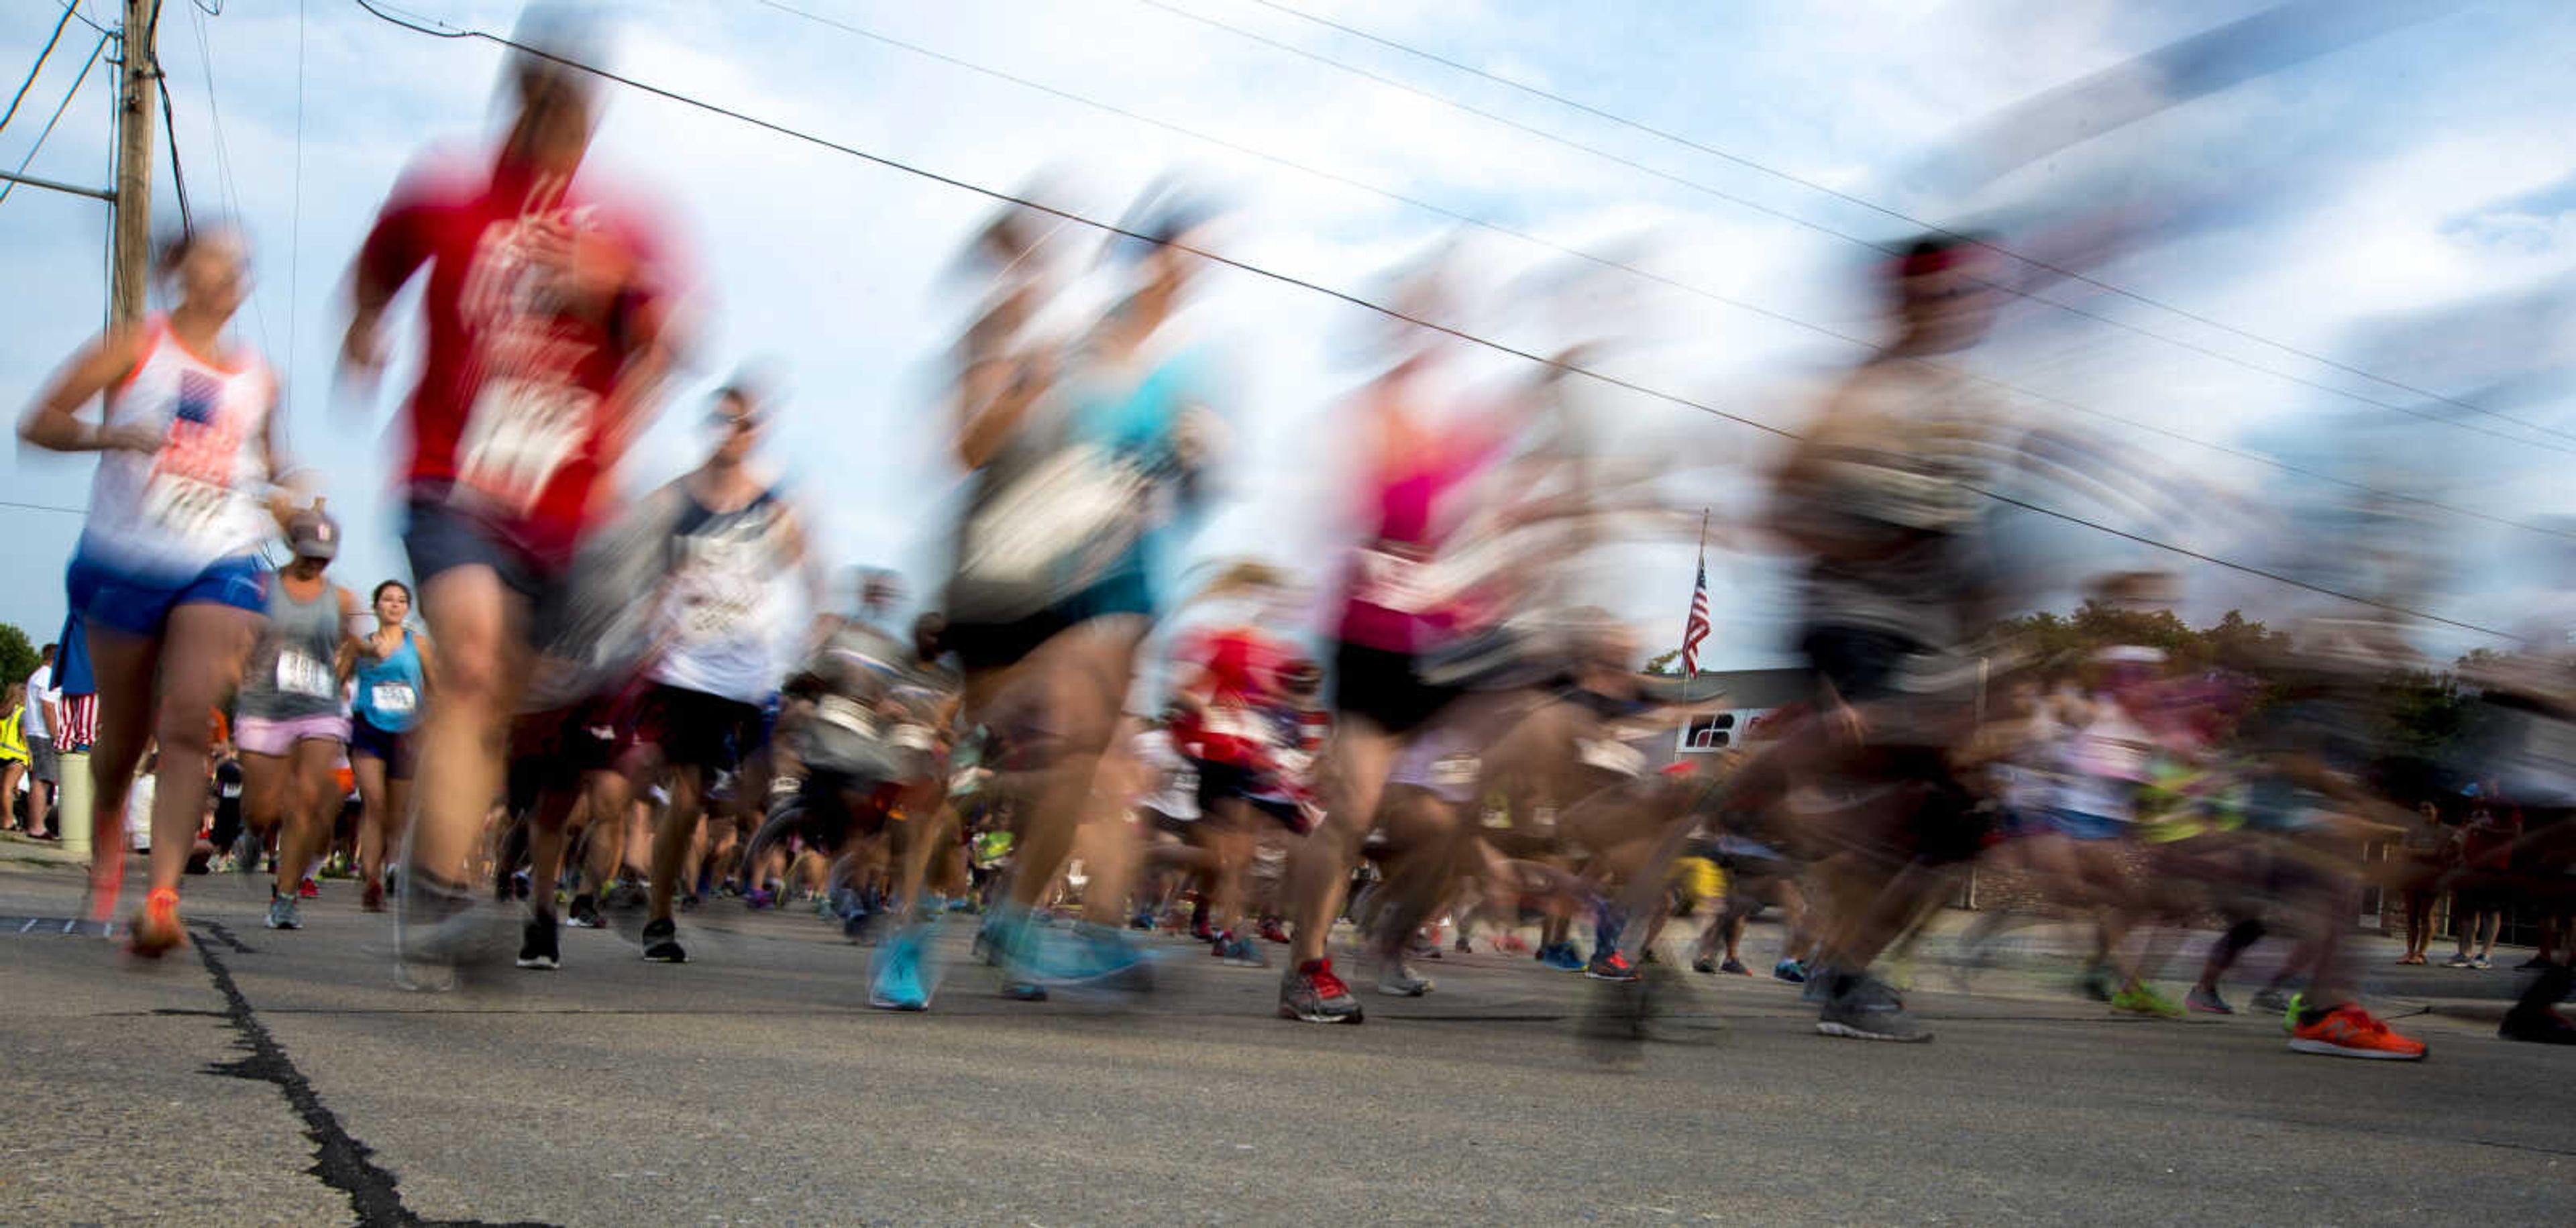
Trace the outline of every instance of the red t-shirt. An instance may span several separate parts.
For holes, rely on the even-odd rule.
[[[589,521],[594,495],[630,425],[609,420],[625,364],[663,328],[683,281],[663,229],[631,197],[606,190],[586,171],[567,180],[478,155],[432,154],[407,169],[380,213],[359,255],[359,275],[375,286],[396,289],[427,264],[424,304],[428,350],[409,410],[411,456],[404,473],[413,497],[444,498],[502,531],[541,562],[567,562]],[[534,257],[566,235],[578,266],[605,270],[619,289],[588,311],[555,301],[555,271]]]
[[[1278,674],[1292,656],[1282,645],[1254,630],[1238,628],[1209,633],[1184,648],[1182,656],[1202,667],[1200,718],[1194,727],[1181,731],[1183,744],[1196,744],[1196,757],[1211,762],[1254,768],[1267,760],[1266,748],[1273,739],[1265,735],[1262,708],[1279,690]]]

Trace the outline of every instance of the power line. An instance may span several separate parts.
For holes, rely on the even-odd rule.
[[[110,29],[78,10],[83,0],[64,0],[66,11],[93,31],[103,35],[113,33]]]
[[[889,36],[844,20],[805,10],[779,0],[753,0],[765,7],[930,59],[1278,165],[1314,177],[1364,191],[1401,204],[1701,297],[1885,357],[1890,349],[1868,339],[1545,238],[1535,234],[1227,139]],[[2540,534],[2576,540],[2576,531],[2546,526],[2375,487],[2294,465],[2265,455],[2209,441],[1921,357],[1907,357],[1907,361],[2003,391],[2296,475],[2376,496]]]
[[[1982,236],[1954,231],[1897,209],[1769,165],[1759,161],[1634,119],[1334,20],[1270,0],[1248,0],[1263,7],[1501,85],[1813,191],[1955,241],[1965,241],[2046,272],[2300,358],[2416,396],[2494,417],[2540,432],[2576,439],[2576,435],[2523,420],[2371,372],[2013,249]]]
[[[1896,255],[1897,249],[1546,130],[1288,43],[1156,0],[1134,0],[1140,4],[1413,95],[1708,196],[1880,253]],[[1988,288],[2264,375],[2371,406],[2527,446],[2541,446],[2576,456],[2576,449],[2552,445],[2414,409],[2266,366],[2219,350],[1988,279],[1978,279]],[[2576,440],[2576,434],[2518,421],[2459,401],[2476,413],[2513,422],[2530,430]]]
[[[81,71],[18,166],[17,173],[23,176],[97,63],[109,39],[108,35],[102,33]],[[5,202],[18,181],[0,182],[0,202]]]
[[[73,15],[73,10],[67,7],[30,69],[28,75],[14,93],[5,113],[0,113],[0,129],[4,129],[9,121],[13,119],[26,95],[38,78],[52,50],[54,50]]]
[[[55,512],[81,517],[87,517],[87,509],[39,503],[0,500],[0,507],[23,510]]]
[[[409,14],[398,15],[375,0],[352,0],[359,7],[388,24],[441,39],[484,41],[649,94],[883,167],[1122,238],[1166,246],[1211,263],[1299,289],[1514,358],[1685,407],[1791,441],[1804,439],[1798,433],[1691,399],[1556,358],[1544,356],[1317,283],[1182,242],[1169,242],[1096,218],[878,154],[479,29],[459,27]],[[2324,596],[2503,639],[2515,638],[2501,631],[2344,592],[2114,528],[2068,513],[1981,489],[1976,492],[2001,503],[2185,557]]]

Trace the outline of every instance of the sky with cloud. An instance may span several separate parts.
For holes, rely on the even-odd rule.
[[[2564,577],[2550,551],[2576,501],[2560,477],[2576,437],[2563,397],[2564,329],[2537,326],[2576,262],[2575,15],[2552,0],[2458,6],[2203,97],[2122,64],[2256,10],[2238,0],[1738,0],[1724,5],[1258,0],[646,0],[614,5],[614,65],[629,76],[947,176],[1007,191],[1044,174],[1050,201],[1113,220],[1157,177],[1179,170],[1236,206],[1214,244],[1242,261],[1354,295],[1382,294],[1390,267],[1453,240],[1473,272],[1452,323],[1539,353],[1610,331],[1600,368],[1634,384],[1792,430],[1877,329],[1859,275],[1912,218],[1983,225],[2087,279],[2041,278],[2006,314],[1996,343],[1960,359],[2021,416],[2080,433],[2180,497],[2039,485],[2034,502],[2334,588],[2375,576],[2337,529],[2389,523],[2301,510],[2340,479],[2409,495],[2407,530],[2450,564],[2423,604],[2466,623],[2507,624]],[[937,408],[941,363],[971,296],[949,270],[988,199],[663,99],[615,89],[594,157],[671,202],[712,307],[696,366],[633,463],[634,484],[664,481],[697,458],[703,393],[747,363],[774,373],[789,395],[765,457],[813,511],[832,561],[901,566],[919,592],[933,588],[955,486]],[[258,289],[236,326],[286,377],[290,437],[349,528],[344,581],[402,574],[390,501],[390,413],[410,371],[408,349],[372,394],[332,380],[347,261],[400,167],[425,144],[488,131],[500,48],[400,30],[345,0],[229,0],[216,17],[171,0],[159,35],[192,206],[242,218],[256,247]],[[1331,556],[1345,461],[1333,424],[1384,325],[1313,291],[1220,268],[1207,273],[1188,325],[1226,356],[1235,445],[1227,502],[1192,548],[1316,566]],[[102,321],[106,210],[95,201],[21,187],[0,204],[0,384],[22,405]],[[1577,380],[1578,403],[1614,448],[1659,462],[1664,496],[1740,517],[1776,439],[1671,400]],[[2160,560],[2186,575],[2194,614],[2330,612],[2336,602],[2027,515],[2000,528],[2071,587],[2084,570]],[[1955,182],[1980,119],[2087,78],[2111,83],[2146,116],[1978,183]],[[1790,604],[1782,565],[1723,533],[1711,559],[1714,667],[1778,663]],[[1603,552],[1582,579],[1655,645],[1676,638],[1691,582],[1691,544],[1666,540]],[[0,506],[0,618],[49,636],[76,515]],[[78,184],[108,180],[109,72],[86,80],[28,172]],[[17,166],[97,37],[75,20],[0,139],[0,165]],[[0,500],[66,509],[86,502],[85,464],[21,451]],[[24,0],[0,16],[0,68],[13,86],[59,16],[53,0]],[[507,33],[519,6],[506,0],[412,0],[388,6],[446,26]],[[1533,280],[1587,266],[1572,251],[1637,266],[1651,278],[1589,266],[1579,295],[1541,300]],[[1462,386],[1525,377],[1515,359],[1459,346]],[[166,161],[154,169],[161,217],[177,213]],[[1068,267],[1093,268],[1085,238],[1064,234]],[[2468,633],[2427,633],[2435,651],[2483,643]],[[1510,82],[1575,100],[1634,126],[1538,97]]]

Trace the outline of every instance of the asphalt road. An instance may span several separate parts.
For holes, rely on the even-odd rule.
[[[1763,980],[1687,978],[1690,996],[1626,1062],[1602,1065],[1575,1034],[1591,985],[1516,957],[1478,955],[1427,965],[1441,989],[1420,1001],[1368,998],[1366,1026],[1322,1029],[1270,1019],[1273,974],[1223,967],[1176,943],[1159,994],[1138,1008],[1002,1002],[985,969],[955,966],[931,1014],[899,1017],[863,1008],[865,954],[810,917],[713,905],[684,931],[694,963],[646,966],[617,932],[568,932],[563,971],[515,972],[446,996],[405,993],[391,983],[386,919],[357,913],[349,884],[331,884],[299,933],[265,932],[252,882],[228,876],[190,882],[196,948],[154,965],[132,965],[104,941],[0,925],[0,1222],[379,1223],[1518,1223],[2576,1223],[2576,1051],[2502,1043],[2476,1009],[2405,1019],[2434,1049],[2424,1064],[2342,1062],[2288,1053],[2274,1019],[2131,1021],[2012,973],[1977,998],[1919,990],[1912,1002],[1940,1031],[1934,1044],[1901,1046],[1819,1038],[1791,988]],[[63,870],[0,865],[0,915],[64,917],[76,909],[77,877]],[[2489,999],[2508,990],[2500,971],[2476,983]]]

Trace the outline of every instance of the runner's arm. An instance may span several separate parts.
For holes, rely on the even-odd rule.
[[[159,449],[162,431],[140,422],[112,428],[80,420],[76,415],[82,407],[123,382],[137,369],[145,354],[149,334],[139,327],[125,327],[112,331],[82,350],[60,371],[22,418],[18,434],[23,442],[53,452],[90,452],[126,449],[148,453]]]

